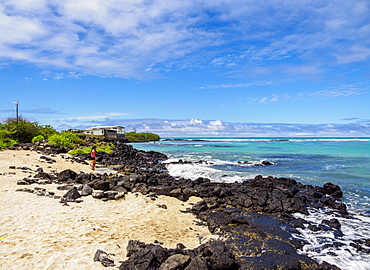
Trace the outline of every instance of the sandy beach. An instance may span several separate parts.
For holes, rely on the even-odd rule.
[[[148,243],[152,243],[156,240],[162,243],[164,247],[175,248],[177,243],[182,243],[188,248],[194,248],[211,237],[207,227],[198,225],[194,215],[180,212],[201,199],[192,197],[185,203],[175,198],[160,196],[155,201],[140,194],[129,194],[122,200],[105,202],[95,199],[90,196],[82,198],[83,203],[70,203],[66,207],[56,199],[24,192],[19,192],[15,190],[24,187],[34,188],[41,187],[54,192],[58,195],[64,195],[67,191],[60,191],[55,184],[49,185],[40,185],[20,186],[16,184],[18,180],[35,174],[36,169],[40,167],[47,172],[60,172],[68,168],[78,173],[82,171],[88,173],[92,172],[89,165],[85,165],[62,158],[62,155],[48,156],[57,162],[50,164],[40,157],[45,155],[32,151],[15,151],[7,150],[0,152],[0,240],[0,269],[117,269],[113,267],[103,267],[100,262],[93,262],[93,257],[97,249],[101,249],[111,254],[116,266],[120,266],[118,262],[126,259],[126,247],[129,240],[138,240]],[[98,167],[96,173],[107,172],[106,168]]]

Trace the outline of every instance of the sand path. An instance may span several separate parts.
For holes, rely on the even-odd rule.
[[[0,269],[117,269],[104,267],[98,262],[93,262],[94,253],[98,248],[111,253],[117,267],[120,261],[126,259],[126,247],[129,240],[134,239],[148,243],[152,243],[156,240],[163,243],[166,248],[174,248],[177,243],[182,243],[189,248],[194,248],[211,236],[207,228],[199,225],[193,214],[180,213],[200,199],[193,197],[187,202],[183,202],[171,197],[161,196],[154,201],[147,197],[137,194],[128,194],[124,200],[103,202],[89,197],[83,197],[83,203],[69,203],[69,206],[64,206],[56,199],[23,192],[14,191],[22,186],[16,186],[18,180],[34,174],[39,165],[46,171],[61,171],[68,168],[78,172],[91,172],[89,166],[71,162],[59,156],[48,156],[58,161],[50,165],[40,158],[41,154],[31,151],[21,151],[0,151],[0,240]],[[56,190],[57,185],[32,185],[27,187],[43,187],[62,196],[66,191]],[[26,167],[32,170],[26,170],[19,167]],[[104,167],[97,170],[104,171]],[[17,168],[8,168],[12,166]]]

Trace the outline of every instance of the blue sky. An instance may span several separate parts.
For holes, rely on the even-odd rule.
[[[151,1],[137,0],[11,0],[0,2],[0,120],[15,116],[15,101],[19,100],[20,115],[41,124],[48,124],[58,129],[79,128],[103,125],[123,125],[128,130],[155,132],[163,137],[180,136],[370,136],[370,2],[366,0],[309,0],[305,1],[287,0],[211,0],[155,0]]]

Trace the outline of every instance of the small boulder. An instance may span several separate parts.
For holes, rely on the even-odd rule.
[[[94,256],[94,262],[95,262],[99,261],[105,267],[114,267],[114,260],[110,258],[108,254],[104,251],[99,249],[98,248]]]
[[[93,189],[87,184],[86,184],[84,185],[83,186],[81,192],[81,196],[87,196],[92,194],[93,193]]]
[[[68,201],[74,201],[82,196],[81,195],[78,191],[77,188],[78,187],[73,187],[73,188],[69,190],[66,194],[63,195],[63,199],[64,198]]]
[[[181,254],[175,254],[171,256],[167,258],[167,259],[164,263],[163,262],[159,268],[159,270],[172,270],[185,269],[186,267],[189,263],[191,259],[189,256]]]
[[[75,179],[77,175],[77,173],[69,169],[67,169],[59,173],[58,179],[59,181],[63,181],[63,182],[68,180],[70,179],[75,180]]]
[[[96,199],[101,199],[105,197],[103,196],[105,196],[103,191],[95,191],[92,193],[92,197]]]

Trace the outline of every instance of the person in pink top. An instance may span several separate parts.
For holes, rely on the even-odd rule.
[[[95,170],[96,160],[96,146],[93,146],[91,151],[90,153],[92,161],[91,165],[91,169],[94,171]]]

